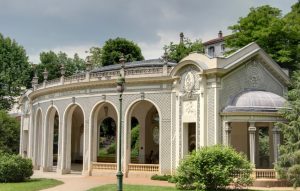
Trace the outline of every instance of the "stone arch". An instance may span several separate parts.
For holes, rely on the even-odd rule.
[[[104,120],[110,117],[111,118],[115,121],[116,129],[117,130],[118,121],[119,117],[119,113],[116,106],[111,102],[109,101],[101,101],[97,103],[96,103],[92,109],[92,111],[90,115],[91,128],[90,129],[90,143],[91,149],[90,147],[91,154],[90,152],[91,161],[95,162],[97,161],[99,142],[99,134],[100,136],[99,130],[99,126],[103,121]],[[89,169],[91,169],[91,165],[89,165]]]
[[[172,69],[172,70],[170,74],[170,76],[178,76],[178,74],[182,68],[189,66],[194,66],[199,72],[205,70],[203,69],[207,69],[207,65],[205,63],[201,62],[197,62],[193,60],[185,60],[180,62]]]
[[[76,102],[77,103],[72,103],[67,106],[64,112],[63,122],[62,145],[62,161],[61,163],[62,173],[70,173],[72,166],[71,164],[79,163],[80,165],[74,165],[73,170],[80,171],[82,170],[81,164],[83,164],[83,160],[85,157],[85,152],[83,152],[84,148],[86,147],[85,142],[84,130],[85,128],[85,118],[86,120],[85,112],[83,108],[80,104]]]
[[[125,172],[129,172],[128,171],[127,167],[130,162],[131,158],[130,159],[131,149],[130,145],[131,143],[131,118],[134,116],[139,122],[141,126],[140,129],[140,137],[141,142],[139,154],[139,161],[141,161],[144,163],[148,162],[146,158],[142,159],[141,158],[141,157],[145,157],[150,154],[149,153],[145,153],[146,149],[145,148],[146,143],[143,143],[143,137],[141,137],[142,136],[146,137],[145,134],[146,134],[145,130],[147,127],[146,121],[147,115],[151,109],[155,109],[159,117],[158,124],[159,129],[158,132],[159,140],[158,142],[160,143],[161,133],[162,115],[161,110],[155,102],[149,99],[140,99],[133,101],[127,108],[125,114],[124,125],[125,123],[125,135],[126,135],[124,140],[125,142],[125,147],[124,158],[125,162],[124,169]],[[158,150],[155,154],[159,155],[157,160],[160,165],[161,157],[161,145],[162,144],[158,144]],[[141,112],[146,110],[148,112],[144,113],[143,112]],[[152,137],[152,134],[151,136],[148,137]]]
[[[36,109],[35,117],[34,132],[34,167],[35,169],[39,169],[39,168],[42,163],[42,154],[43,134],[43,113],[41,108],[40,107]]]
[[[59,145],[58,144],[59,140],[58,136],[62,136],[59,133],[59,119],[60,113],[59,115],[59,110],[56,105],[52,105],[50,106],[49,106],[46,112],[45,124],[44,133],[44,145],[43,166],[43,171],[51,171],[53,170],[53,166],[57,166],[58,162],[58,160],[60,160],[58,152]]]

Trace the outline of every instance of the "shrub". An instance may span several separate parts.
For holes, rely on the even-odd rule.
[[[156,180],[165,181],[169,181],[170,178],[171,180],[172,176],[170,175],[160,175],[154,174],[156,175],[151,176],[151,180]]]
[[[115,154],[116,152],[116,143],[112,143],[108,148],[107,150],[107,154]]]
[[[177,172],[175,179],[176,183],[176,187],[180,189],[197,189],[204,190],[202,189],[214,190],[218,189],[223,188],[234,182],[235,185],[242,186],[248,185],[252,183],[251,175],[252,167],[249,161],[245,157],[245,156],[238,153],[233,149],[229,147],[218,145],[214,146],[202,148],[196,152],[192,152],[191,155],[186,156],[180,163]],[[236,174],[240,174],[240,176],[236,176]]]
[[[25,159],[18,155],[4,153],[0,151],[0,182],[21,182],[26,180],[30,178],[30,177],[33,173],[33,169],[32,162],[30,159]]]

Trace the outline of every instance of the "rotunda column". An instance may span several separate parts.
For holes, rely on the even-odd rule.
[[[255,137],[256,131],[255,122],[250,122],[250,125],[248,129],[249,133],[249,140],[250,156],[250,162],[255,165],[255,151],[256,153],[255,148],[256,150],[255,145]]]
[[[224,137],[225,139],[223,143],[224,145],[229,146],[231,145],[231,131],[232,129],[230,125],[230,122],[226,121],[224,123],[224,127],[225,137]]]
[[[274,126],[272,130],[273,136],[273,148],[274,158],[274,162],[277,163],[279,155],[280,138],[280,131],[279,127],[275,126]]]

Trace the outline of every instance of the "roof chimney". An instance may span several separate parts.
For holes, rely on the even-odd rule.
[[[180,44],[183,44],[183,41],[184,35],[182,31],[180,34]]]
[[[218,38],[222,38],[223,36],[221,29],[218,34]]]

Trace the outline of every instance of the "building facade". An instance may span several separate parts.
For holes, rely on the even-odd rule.
[[[278,148],[280,141],[280,131],[274,124],[282,119],[278,114],[278,109],[284,107],[284,98],[289,80],[287,73],[282,69],[255,43],[252,43],[226,57],[213,57],[193,52],[178,63],[169,62],[165,59],[148,60],[135,62],[109,66],[87,71],[70,77],[64,77],[64,71],[61,78],[38,84],[33,80],[33,89],[28,91],[21,97],[20,102],[22,110],[20,154],[33,160],[34,167],[43,171],[55,171],[62,174],[69,173],[76,167],[86,175],[94,174],[116,169],[115,156],[106,155],[101,158],[101,150],[99,144],[111,144],[117,141],[114,137],[119,133],[117,129],[120,116],[122,116],[121,126],[122,146],[122,161],[123,172],[127,175],[139,171],[166,174],[172,174],[183,157],[193,150],[205,146],[219,144],[230,145],[238,151],[244,153],[256,168],[272,168],[279,155]],[[125,75],[126,82],[123,97],[122,109],[120,109],[119,94],[116,90],[116,80],[119,75]],[[139,123],[138,139],[133,137],[133,127]],[[108,137],[104,137],[106,129],[115,129]],[[138,147],[133,146],[132,139],[138,140]],[[259,147],[267,144],[267,150]],[[135,147],[135,156],[131,153]],[[103,126],[107,127],[104,132]]]

